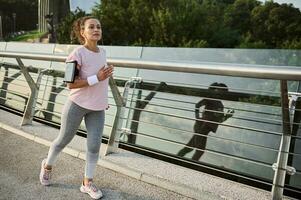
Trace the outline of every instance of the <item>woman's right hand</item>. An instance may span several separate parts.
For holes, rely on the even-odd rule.
[[[109,65],[106,69],[104,65],[98,72],[97,75],[98,80],[101,81],[102,81],[108,78],[113,75],[114,68],[113,65]]]

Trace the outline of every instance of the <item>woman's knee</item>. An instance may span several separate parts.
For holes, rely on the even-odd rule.
[[[100,142],[95,141],[91,144],[88,144],[88,152],[94,154],[99,152],[100,146]]]
[[[69,142],[69,140],[64,140],[58,139],[60,140],[56,140],[52,143],[52,147],[58,150],[62,150]]]
[[[55,143],[55,141],[52,145],[52,148],[56,150],[56,151],[60,151],[67,145],[60,143]]]

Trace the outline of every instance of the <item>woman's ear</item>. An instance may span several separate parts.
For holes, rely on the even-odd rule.
[[[84,35],[84,30],[82,28],[80,31],[80,35],[85,38]]]

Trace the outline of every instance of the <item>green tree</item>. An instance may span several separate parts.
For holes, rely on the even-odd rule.
[[[284,43],[287,44],[295,42],[300,40],[301,30],[301,14],[299,9],[295,8],[290,4],[279,4],[272,1],[268,1],[263,5],[257,6],[252,12],[251,25],[251,40],[255,42],[256,41],[262,41],[267,44],[268,48],[280,48],[285,46]]]
[[[201,8],[199,1],[193,0],[175,0],[171,1],[162,1],[157,9],[153,11],[153,16],[151,24],[151,28],[154,36],[151,40],[150,45],[169,46],[189,46],[193,45],[202,46],[206,45],[207,47],[207,42],[204,38],[204,34],[205,30],[202,23],[205,19],[204,13]]]
[[[292,5],[284,4],[280,5],[282,6],[278,6],[271,10],[267,21],[267,29],[270,34],[271,32],[271,41],[276,47],[280,47],[284,41],[288,39],[292,40],[296,39],[300,39],[301,33],[301,29],[300,25],[301,19],[301,15],[300,10],[292,7]]]
[[[103,43],[107,45],[130,45],[128,38],[132,37],[131,36],[130,13],[128,12],[129,6],[130,1],[118,0],[102,0],[101,3],[96,6],[92,11],[92,15],[93,15],[100,19],[102,25],[103,31]]]
[[[250,33],[249,33],[244,36],[243,36],[239,45],[237,45],[237,47],[242,48],[247,48],[262,49],[267,48],[267,45],[265,44],[266,43],[260,40],[258,41],[252,41]]]
[[[251,24],[250,37],[248,38],[248,42],[253,43],[251,42],[260,41],[265,41],[265,43],[270,44],[269,40],[270,36],[267,31],[266,19],[267,20],[268,19],[270,10],[277,5],[272,2],[266,2],[264,5],[258,6],[252,10],[251,17]]]
[[[240,34],[244,34],[248,32],[250,30],[251,24],[251,13],[253,9],[259,5],[260,5],[260,2],[256,0],[237,0],[225,10],[225,25],[230,28],[233,29],[238,30]]]
[[[167,7],[162,4],[161,4],[159,9],[155,10],[154,9],[152,14],[153,16],[151,23],[153,25],[150,27],[153,33],[153,35],[151,39],[150,40],[150,45],[155,46],[175,46],[176,41],[175,40],[176,37],[175,32],[176,32],[175,28],[175,22],[173,14],[172,8]]]
[[[281,47],[285,49],[301,49],[301,37],[298,41],[298,39],[290,40],[292,41],[288,40],[287,40],[283,42]]]
[[[130,15],[129,18],[129,28],[131,33],[128,38],[130,43],[137,45],[146,45],[152,36],[151,30],[152,10],[154,4],[151,4],[151,1],[139,0],[132,0],[129,5],[129,9],[128,10]]]
[[[204,0],[202,4],[201,5],[201,11],[203,14],[203,20],[199,22],[201,26],[201,30],[202,38],[204,38],[208,43],[210,47],[224,47],[225,42],[227,47],[233,47],[228,45],[229,44],[229,40],[221,35],[218,34],[227,33],[228,37],[229,36],[230,32],[228,28],[224,26],[224,12],[230,4],[228,5],[229,1],[215,0]],[[233,38],[232,36],[229,38]]]
[[[104,44],[109,45],[130,45],[153,46],[186,47],[211,47],[232,48],[236,47],[243,48],[300,48],[301,23],[300,10],[295,8],[290,4],[279,4],[272,1],[268,1],[263,4],[257,0],[130,0],[126,1],[122,0],[102,0],[100,4],[96,5],[93,10],[92,14],[100,19],[103,29],[103,34]],[[61,37],[60,42],[68,42],[71,24],[78,17],[85,14],[77,11],[79,13],[73,13],[63,21],[59,29]]]
[[[13,13],[16,13],[15,23],[15,31],[26,30],[33,30],[37,29],[38,17],[38,0],[0,0],[0,14],[2,17],[3,30],[3,34],[6,35],[11,32],[13,32],[14,27],[13,26]]]
[[[232,29],[228,27],[221,26],[221,27],[217,29],[215,33],[212,35],[211,39],[212,43],[211,44],[215,46],[213,47],[220,48],[232,48],[236,46],[240,43],[241,37],[238,30]]]
[[[78,8],[73,12],[70,12],[62,21],[59,25],[57,29],[57,39],[59,43],[68,44],[72,43],[73,44],[79,44],[79,43],[76,38],[71,38],[71,34],[73,22],[77,19],[86,15],[86,13],[82,10]]]

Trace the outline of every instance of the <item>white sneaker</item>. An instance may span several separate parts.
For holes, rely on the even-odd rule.
[[[94,199],[100,199],[103,195],[101,191],[102,190],[97,189],[97,188],[91,181],[87,184],[89,185],[84,185],[83,181],[82,184],[80,188],[80,190],[82,193],[86,193],[90,195],[90,197],[92,197]]]
[[[42,185],[47,186],[51,184],[50,180],[51,178],[51,174],[52,170],[45,169],[44,167],[46,163],[46,159],[44,159],[41,164],[40,178],[40,181]]]

